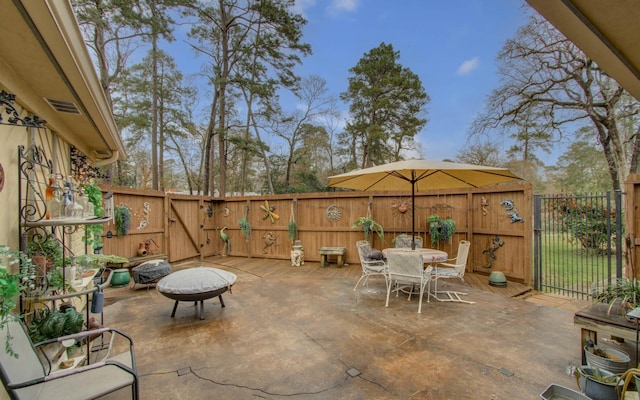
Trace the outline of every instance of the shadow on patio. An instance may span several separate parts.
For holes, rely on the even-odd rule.
[[[109,288],[106,293],[105,325],[119,328],[133,337],[141,380],[141,394],[144,399],[247,399],[251,398],[338,399],[540,399],[539,395],[551,382],[576,389],[575,377],[565,374],[568,363],[579,365],[581,354],[579,329],[573,325],[573,312],[471,287],[462,288],[476,304],[425,302],[421,314],[416,313],[416,298],[392,297],[388,308],[384,307],[386,292],[383,278],[370,278],[369,286],[353,291],[353,286],[360,275],[360,265],[322,268],[318,263],[307,263],[301,267],[292,267],[288,261],[255,258],[217,257],[203,262],[191,262],[173,266],[173,270],[203,265],[229,270],[238,276],[232,292],[223,295],[227,307],[221,308],[217,298],[204,302],[204,320],[198,320],[193,304],[184,303],[178,309],[175,318],[170,318],[173,302],[152,289]],[[442,285],[460,289],[460,285],[446,282]]]

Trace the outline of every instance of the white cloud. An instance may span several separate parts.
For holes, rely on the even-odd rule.
[[[306,11],[310,8],[314,7],[316,3],[316,0],[296,0],[294,4],[291,8],[291,11],[295,13],[299,14],[306,18]]]
[[[332,0],[330,5],[327,10],[333,15],[338,14],[344,12],[353,12],[358,8],[360,0]]]
[[[460,66],[457,71],[458,76],[459,75],[466,75],[477,69],[477,68],[479,64],[479,58],[477,57],[472,58],[472,59],[464,61]]]

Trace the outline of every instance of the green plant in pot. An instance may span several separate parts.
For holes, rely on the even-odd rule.
[[[46,260],[46,270],[49,270],[53,267],[59,267],[63,265],[63,258],[62,245],[58,239],[50,234],[46,236],[34,236],[27,246],[28,255],[33,258],[34,257],[43,256]]]
[[[116,228],[116,234],[119,236],[124,236],[128,234],[129,229],[131,225],[131,212],[126,205],[122,204],[114,208],[114,216]]]
[[[87,196],[87,200],[93,205],[94,213],[95,217],[103,217],[104,215],[103,197],[102,190],[96,185],[92,183],[84,184],[84,191]],[[82,239],[87,241],[85,243],[93,249],[96,249],[102,247],[102,240],[103,228],[102,224],[93,224],[84,226],[88,234]]]
[[[83,316],[72,307],[68,306],[52,311],[48,309],[41,310],[35,313],[28,325],[28,330],[32,341],[36,343],[55,338],[80,332],[83,325]]]
[[[365,236],[365,240],[369,241],[368,240],[372,233],[376,233],[380,238],[383,243],[384,241],[384,230],[382,226],[371,218],[369,215],[365,217],[360,217],[353,223],[352,228],[358,228],[363,232]]]
[[[447,241],[451,242],[453,235],[456,230],[456,226],[455,222],[451,219],[441,219],[437,214],[431,214],[427,219],[431,241],[432,248],[437,248],[439,242]]]
[[[294,221],[290,221],[288,227],[288,236],[289,238],[292,242],[296,240],[297,236],[297,223]]]
[[[598,304],[606,304],[607,309],[606,311],[607,315],[623,315],[640,305],[640,288],[636,279],[627,279],[623,278],[618,280],[604,288],[601,292],[594,296],[595,303],[594,307]]]
[[[29,257],[25,254],[21,252],[11,250],[8,246],[0,245],[0,329],[7,329],[7,322],[12,319],[16,319],[21,317],[16,311],[21,293],[26,290],[34,289],[35,269]],[[11,344],[11,335],[8,333],[5,344],[5,352],[10,355],[17,357],[18,355],[14,351]]]

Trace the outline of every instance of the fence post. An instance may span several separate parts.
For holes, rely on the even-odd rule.
[[[540,283],[541,275],[540,277],[541,267],[541,258],[540,254],[541,246],[541,195],[534,195],[534,208],[533,212],[534,224],[534,278],[533,276],[534,286],[533,284],[535,290],[540,290],[541,286]]]
[[[622,237],[623,233],[622,228],[622,197],[623,193],[619,189],[615,189],[615,203],[616,217],[615,221],[616,225],[616,277],[621,280],[622,276],[622,253],[623,249],[622,244]]]

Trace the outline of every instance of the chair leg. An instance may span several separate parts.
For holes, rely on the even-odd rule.
[[[469,294],[465,292],[449,291],[437,291],[437,283],[439,279],[435,278],[434,281],[435,281],[434,288],[433,297],[437,300],[441,302],[457,302],[469,304],[476,304],[472,301],[464,300],[460,297]],[[438,296],[441,295],[447,296],[444,299]]]
[[[387,280],[387,291],[386,302],[385,307],[388,307],[389,302],[389,298],[391,290],[391,288],[393,284],[391,280]]]
[[[367,275],[363,274],[359,279],[356,284],[353,290],[353,291],[357,291],[356,290],[359,284],[363,278],[367,277]]]

